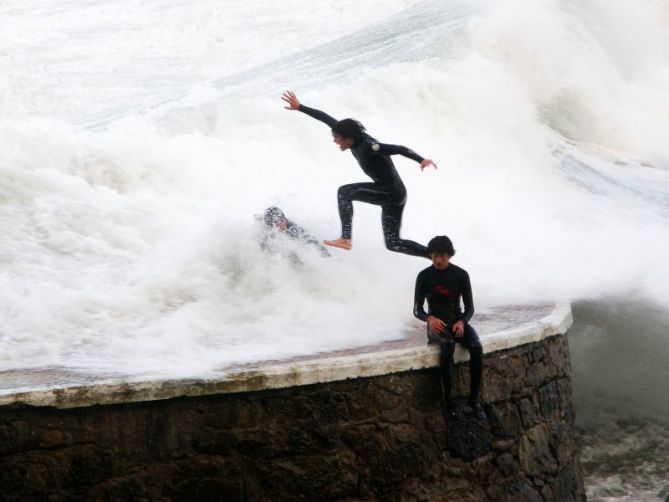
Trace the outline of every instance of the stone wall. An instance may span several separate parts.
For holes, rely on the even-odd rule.
[[[569,356],[566,335],[555,335],[544,340],[485,355],[483,400],[489,421],[477,422],[464,411],[447,424],[442,416],[439,401],[441,391],[438,369],[432,368],[373,377],[273,390],[66,409],[9,405],[0,408],[0,499],[10,501],[47,500],[293,500],[562,501],[585,500],[579,462],[574,451]],[[458,364],[457,387],[461,399],[468,394],[468,364]]]

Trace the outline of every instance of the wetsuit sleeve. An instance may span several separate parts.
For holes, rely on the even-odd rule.
[[[462,292],[462,298],[464,306],[464,310],[461,316],[462,321],[467,324],[471,319],[474,313],[473,295],[469,276],[466,272],[464,274]]]
[[[316,238],[309,234],[307,234],[305,238],[305,242],[317,248],[322,257],[329,257],[331,256],[329,252]]]
[[[325,113],[319,110],[305,106],[306,105],[301,105],[298,109],[299,111],[308,115],[309,116],[326,124],[331,128],[337,123],[337,120]]]
[[[382,155],[394,155],[398,154],[413,160],[419,163],[425,159],[412,150],[406,147],[400,145],[396,145],[377,143],[373,143],[370,148],[373,152],[378,153]]]
[[[424,305],[427,293],[427,289],[425,277],[423,273],[420,273],[417,278],[416,282],[414,300],[414,305],[413,312],[415,317],[422,321],[427,321],[428,315],[424,309]]]
[[[294,239],[299,240],[316,247],[322,256],[327,257],[331,256],[328,250],[311,234],[307,230],[292,222],[289,222],[287,231],[289,236]]]
[[[319,243],[316,244],[316,245],[318,249],[321,256],[324,257],[331,257],[331,255],[329,251],[322,245]]]

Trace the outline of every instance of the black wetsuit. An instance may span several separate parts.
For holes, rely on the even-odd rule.
[[[273,246],[271,240],[285,234],[288,238],[308,244],[316,248],[322,256],[327,257],[331,256],[327,249],[321,244],[319,240],[302,227],[290,220],[288,220],[286,229],[282,231],[277,227],[273,229],[269,229],[265,236],[261,245],[262,248],[267,250],[272,249]]]
[[[406,189],[390,157],[392,155],[399,154],[421,163],[424,159],[420,155],[403,146],[380,143],[364,132],[362,138],[351,146],[351,151],[362,169],[373,181],[373,183],[356,183],[340,186],[338,193],[338,205],[342,228],[341,238],[351,240],[351,232],[354,200],[382,206],[382,227],[387,249],[410,255],[427,257],[426,247],[413,241],[400,238],[400,230],[403,212],[407,197]],[[322,111],[300,105],[300,111],[332,127],[338,121]]]
[[[419,273],[416,282],[414,305],[414,316],[423,321],[427,321],[428,315],[435,316],[446,323],[447,328],[444,333],[431,332],[428,323],[427,334],[428,340],[432,343],[438,343],[441,348],[440,363],[445,395],[448,405],[452,404],[453,396],[454,363],[453,356],[456,342],[466,347],[470,355],[470,402],[477,401],[480,392],[482,373],[482,346],[479,336],[469,322],[474,313],[474,306],[471,285],[468,272],[450,262],[444,270],[438,270],[432,265]],[[457,321],[464,321],[464,335],[456,339],[451,328]],[[426,298],[428,302],[428,313],[423,309]],[[464,312],[460,307],[460,298],[464,304]]]
[[[289,220],[285,231],[289,238],[301,241],[313,246],[317,249],[322,256],[331,256],[327,249],[323,246],[319,240],[302,227],[290,220]]]

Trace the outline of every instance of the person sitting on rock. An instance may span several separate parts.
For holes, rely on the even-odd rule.
[[[450,262],[455,253],[452,242],[447,236],[437,236],[430,240],[427,247],[427,252],[433,264],[419,273],[416,280],[414,303],[414,317],[427,322],[427,335],[429,343],[440,344],[440,367],[444,390],[445,408],[447,414],[453,416],[456,410],[453,387],[455,365],[453,357],[456,343],[460,344],[468,350],[470,357],[470,380],[471,386],[469,402],[475,417],[480,420],[484,420],[486,416],[479,399],[482,378],[483,354],[481,341],[476,331],[469,323],[474,313],[473,295],[469,275],[465,270]],[[423,309],[426,298],[428,303],[428,313]],[[461,298],[465,308],[463,312],[460,305]]]

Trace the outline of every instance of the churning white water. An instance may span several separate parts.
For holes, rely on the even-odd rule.
[[[292,356],[398,338],[410,324],[414,279],[428,261],[391,253],[383,245],[378,207],[356,205],[353,252],[334,251],[331,260],[286,242],[302,263],[260,250],[257,214],[273,203],[320,238],[338,238],[337,186],[366,179],[349,153],[339,152],[325,126],[298,112],[284,111],[280,93],[291,88],[303,102],[339,118],[356,117],[379,141],[406,145],[436,162],[440,169],[421,172],[416,163],[400,157],[394,160],[410,192],[401,235],[423,243],[438,233],[451,236],[458,252],[454,261],[471,272],[478,311],[500,304],[554,300],[582,302],[581,317],[605,323],[611,316],[595,316],[588,305],[637,305],[666,312],[669,302],[669,161],[669,6],[662,0],[573,1],[389,0],[383,2],[325,1],[186,1],[6,0],[0,4],[0,370],[52,366],[151,376],[203,375],[230,364]],[[639,316],[639,333],[664,318]],[[669,387],[665,373],[653,374],[656,386]],[[590,496],[622,496],[605,490]]]

